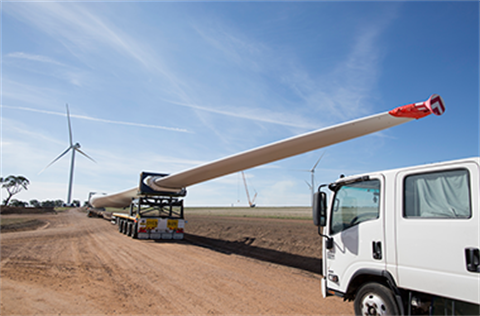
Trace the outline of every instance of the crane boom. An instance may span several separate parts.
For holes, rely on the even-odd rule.
[[[245,176],[243,171],[241,171],[245,188],[247,197],[248,198],[249,206],[253,208],[255,206],[254,202],[257,195],[257,193],[256,191],[253,200],[250,199],[249,191],[248,188]]]

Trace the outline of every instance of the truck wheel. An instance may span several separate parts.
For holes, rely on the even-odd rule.
[[[118,226],[118,231],[121,232],[122,230],[122,220],[120,219],[116,220],[119,222],[117,222]]]
[[[125,223],[125,230],[124,234],[128,236],[130,231],[130,224],[127,220]]]
[[[137,239],[138,237],[138,228],[137,223],[136,223],[132,225],[132,229],[131,234],[130,236],[134,239]]]
[[[357,293],[354,302],[354,309],[356,315],[399,315],[399,310],[395,301],[393,294],[390,289],[378,283],[367,283],[360,288]]]
[[[130,222],[127,223],[127,228],[126,235],[129,236],[131,235],[132,227],[132,223]]]

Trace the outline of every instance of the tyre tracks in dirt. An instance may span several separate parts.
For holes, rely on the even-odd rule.
[[[170,315],[319,315],[352,314],[352,305],[337,298],[322,299],[321,295],[320,276],[311,272],[257,259],[232,252],[220,251],[188,241],[163,241],[135,240],[118,233],[116,227],[101,219],[87,218],[85,213],[73,209],[56,215],[35,215],[50,223],[48,227],[33,231],[5,233],[1,235],[1,292],[0,311],[2,315],[54,314],[73,315],[86,314],[107,315],[145,314]]]

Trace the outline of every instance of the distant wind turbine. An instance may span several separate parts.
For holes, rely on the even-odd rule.
[[[310,184],[306,181],[305,181],[310,188],[311,189],[312,197],[312,202],[315,189],[315,170],[319,163],[323,157],[325,153],[326,152],[324,152],[317,161],[311,169],[307,170],[299,170],[309,172],[311,173],[311,184]]]
[[[69,131],[69,142],[70,146],[50,163],[42,170],[39,174],[46,170],[46,169],[57,161],[65,155],[71,150],[72,152],[70,168],[69,184],[68,187],[67,205],[71,205],[71,200],[73,181],[74,168],[75,158],[75,152],[78,152],[94,162],[97,162],[92,158],[87,155],[87,154],[80,150],[81,146],[78,142],[74,144],[73,141],[69,110],[68,105],[66,103],[67,119]]]

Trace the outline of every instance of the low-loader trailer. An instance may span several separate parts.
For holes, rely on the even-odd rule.
[[[480,157],[471,158],[340,178],[334,183],[320,186],[314,197],[313,220],[323,238],[323,270],[322,289],[324,297],[334,295],[354,301],[355,315],[479,315],[480,293],[480,223],[479,197],[480,193]],[[326,187],[331,192],[328,205]]]
[[[144,172],[140,174],[140,182],[138,194],[131,202],[128,213],[112,213],[112,223],[118,225],[119,232],[136,239],[183,239],[185,222],[183,200],[179,198],[185,196],[186,191],[172,193],[153,190],[145,185],[146,178],[153,176],[167,176],[164,174],[156,174]]]

